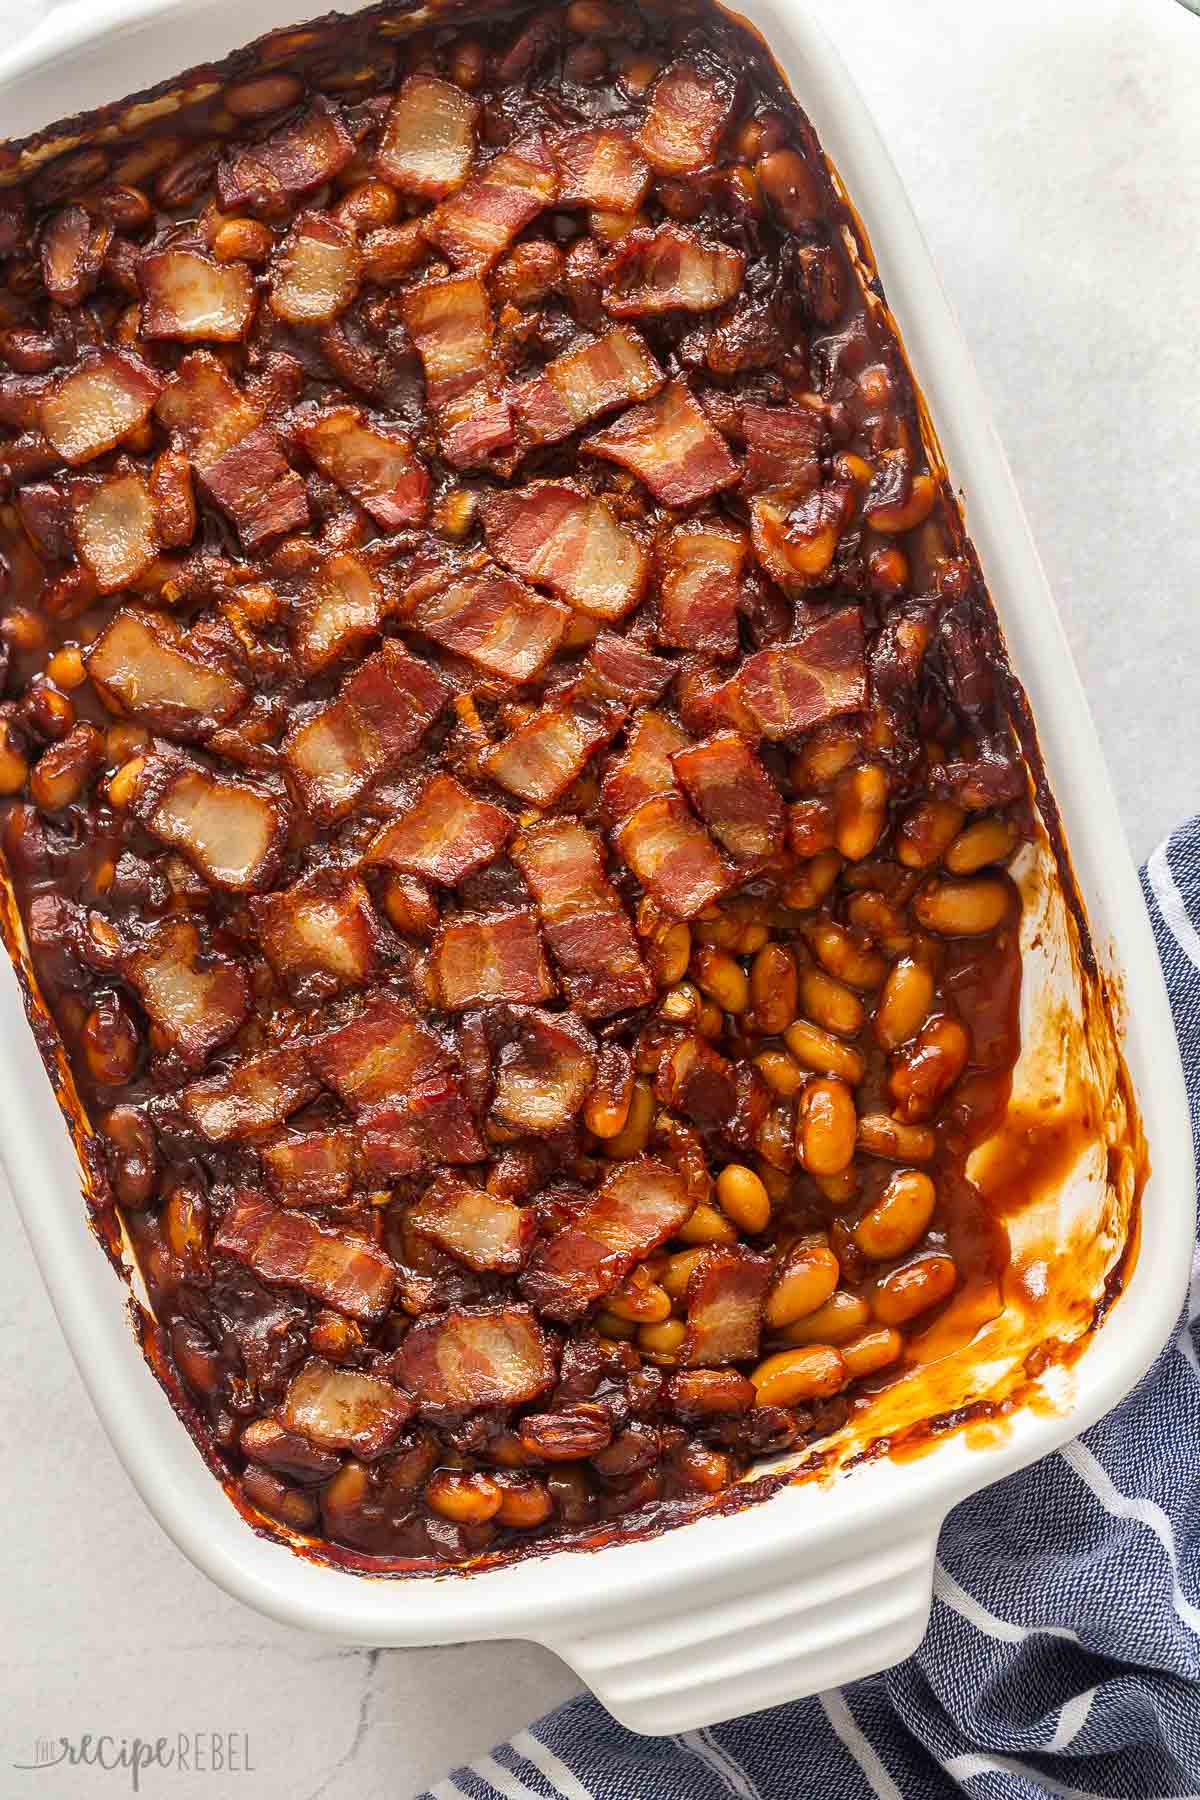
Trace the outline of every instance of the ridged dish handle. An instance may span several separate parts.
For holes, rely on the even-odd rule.
[[[732,1573],[716,1584],[698,1567],[688,1584],[654,1596],[644,1611],[569,1637],[547,1636],[545,1642],[573,1668],[620,1723],[641,1734],[662,1735],[698,1729],[738,1715],[785,1703],[880,1671],[907,1657],[920,1643],[930,1619],[934,1560],[941,1519],[872,1533],[854,1532],[816,1552],[802,1551],[803,1567],[771,1560],[751,1575]]]

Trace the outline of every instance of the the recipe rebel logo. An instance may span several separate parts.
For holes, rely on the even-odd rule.
[[[146,1739],[137,1736],[85,1733],[74,1739],[63,1736],[36,1739],[33,1760],[13,1762],[12,1767],[21,1772],[41,1773],[52,1769],[95,1768],[127,1775],[132,1793],[140,1793],[143,1774],[154,1769],[179,1774],[241,1775],[255,1773],[248,1734],[235,1732],[191,1732]]]

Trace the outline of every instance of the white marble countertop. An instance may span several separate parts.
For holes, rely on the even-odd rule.
[[[973,349],[1097,715],[1134,853],[1141,858],[1174,821],[1200,804],[1200,538],[1193,464],[1200,435],[1196,294],[1200,284],[1200,108],[1200,23],[1168,0],[903,0],[802,0],[821,13],[880,119]],[[65,1349],[6,1194],[0,1201],[0,1347],[6,1396],[0,1469],[2,1634],[0,1645],[0,1793],[82,1800],[128,1792],[128,1776],[83,1769],[20,1775],[40,1736],[248,1731],[254,1775],[147,1774],[142,1792],[262,1800],[401,1800],[574,1691],[574,1677],[547,1652],[515,1644],[376,1654],[342,1650],[267,1622],[221,1594],[178,1556],[144,1511],[101,1433]]]

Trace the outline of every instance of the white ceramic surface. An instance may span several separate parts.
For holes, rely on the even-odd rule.
[[[459,1637],[528,1634],[561,1650],[631,1724],[672,1730],[836,1680],[904,1653],[923,1628],[936,1526],[954,1498],[1045,1451],[1108,1407],[1151,1356],[1174,1313],[1190,1235],[1191,1169],[1177,1070],[1161,1048],[1171,1040],[1155,961],[1094,739],[1042,580],[976,390],[888,166],[816,34],[795,20],[771,25],[766,7],[755,8],[869,223],[888,291],[941,431],[953,474],[969,495],[969,517],[1021,674],[1030,690],[1096,928],[1119,939],[1129,991],[1137,996],[1128,1055],[1142,1091],[1157,1172],[1147,1202],[1148,1229],[1132,1290],[1122,1303],[1121,1332],[1103,1332],[1086,1358],[1078,1405],[1069,1419],[1027,1421],[997,1453],[965,1453],[954,1444],[894,1479],[855,1479],[821,1515],[820,1497],[790,1492],[735,1520],[705,1522],[651,1544],[490,1574],[481,1582],[366,1585],[298,1564],[288,1553],[253,1540],[206,1475],[130,1345],[111,1275],[70,1209],[46,1200],[73,1192],[74,1173],[55,1108],[4,991],[10,1079],[0,1091],[0,1121],[8,1165],[51,1293],[114,1443],[159,1519],[193,1559],[240,1596],[281,1617],[368,1643],[444,1642]],[[81,107],[142,84],[287,18],[291,9],[267,4],[217,5],[181,8],[123,8],[146,18],[153,64],[130,24],[111,67],[86,47],[39,75],[27,53],[24,97],[7,92],[5,122],[13,132],[62,112],[62,80]],[[224,20],[192,50],[181,36]],[[822,1568],[818,1581],[796,1582],[795,1564]],[[836,1655],[821,1629],[832,1618],[840,1628]],[[849,1598],[856,1630],[845,1633],[841,1596]],[[81,9],[63,6],[51,18],[70,21]],[[52,35],[37,54],[53,55]]]

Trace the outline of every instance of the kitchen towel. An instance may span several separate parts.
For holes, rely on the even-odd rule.
[[[588,1694],[570,1701],[473,1764],[457,1769],[421,1800],[850,1800],[943,1800],[963,1793],[977,1800],[1184,1800],[1200,1792],[1200,1258],[1196,1253],[1185,1311],[1161,1356],[1126,1400],[1074,1443],[960,1504],[947,1519],[940,1541],[930,1629],[911,1659],[872,1678],[795,1703],[675,1737],[647,1738],[626,1731]],[[1195,1139],[1200,1152],[1200,816],[1156,849],[1142,873],[1182,1051]],[[1106,1328],[1120,1331],[1120,1309]]]

